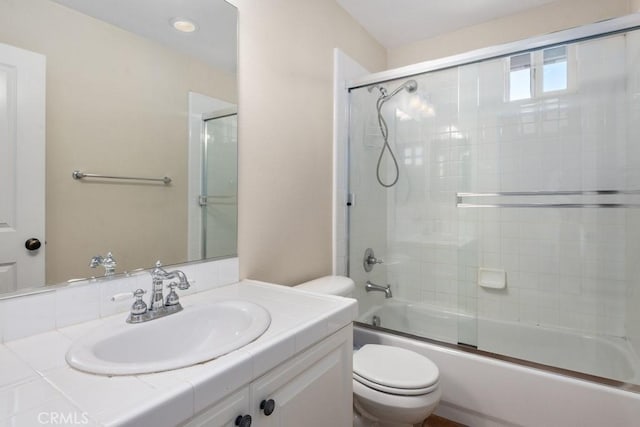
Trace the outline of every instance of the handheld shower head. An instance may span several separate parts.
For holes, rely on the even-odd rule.
[[[408,93],[412,93],[416,91],[418,86],[416,81],[412,79],[405,82],[398,87],[390,93],[387,90],[384,86],[378,84],[370,85],[367,89],[370,93],[374,91],[374,89],[378,89],[380,93],[380,99],[385,101],[396,95],[399,92],[406,89]]]
[[[418,86],[416,81],[412,79],[413,80],[409,80],[403,84],[403,85],[408,92],[411,93],[415,92],[416,91]]]
[[[383,105],[394,96],[401,91],[405,89],[410,93],[416,92],[418,86],[416,81],[412,79],[403,83],[390,93],[389,94],[383,86],[375,84],[368,87],[368,91],[371,92],[376,88],[381,92],[376,102],[376,106],[378,117],[378,122],[384,142],[383,147],[378,158],[376,170],[376,177],[379,184],[386,188],[389,188],[393,186],[398,182],[399,176],[399,168],[398,163],[388,140],[388,127],[382,113]],[[395,178],[389,183],[385,183],[381,176],[381,164],[385,150],[388,150],[395,169]]]
[[[412,79],[405,82],[388,95],[388,99],[394,96],[398,93],[403,90],[407,90],[407,92],[412,93],[416,91],[417,89],[417,83],[416,81]]]

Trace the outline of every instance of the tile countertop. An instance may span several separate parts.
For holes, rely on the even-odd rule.
[[[221,398],[265,373],[290,357],[351,323],[357,317],[357,302],[351,299],[314,294],[286,287],[249,280],[180,298],[185,309],[197,302],[231,299],[247,300],[262,305],[270,312],[272,319],[269,329],[257,340],[235,351],[203,364],[165,372],[133,376],[108,377],[89,374],[70,368],[65,361],[65,355],[73,340],[104,323],[121,319],[123,323],[127,315],[122,313],[111,317],[71,326],[13,341],[0,345],[0,426],[70,425],[109,426],[132,425],[174,426],[190,418]]]

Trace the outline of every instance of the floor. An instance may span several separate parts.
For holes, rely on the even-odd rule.
[[[423,422],[423,427],[466,427],[465,425],[440,417],[436,415],[431,415]]]

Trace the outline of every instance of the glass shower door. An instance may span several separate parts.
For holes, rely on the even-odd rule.
[[[473,346],[482,351],[597,377],[638,384],[640,376],[639,264],[640,242],[640,119],[640,31],[635,30],[543,47],[356,89],[350,91],[349,176],[351,199],[349,227],[349,274],[356,282],[362,322],[429,339]],[[363,253],[370,246],[383,261],[370,272],[363,271]],[[367,281],[392,287],[393,298],[364,290]],[[377,170],[390,183],[397,172],[390,151],[397,159],[398,183],[385,189],[376,181]],[[382,113],[388,132],[388,147],[385,142],[378,112]],[[405,91],[408,80],[415,80],[416,91]]]
[[[457,118],[461,103],[458,89],[460,77],[457,69],[449,69],[368,88],[358,88],[351,91],[349,150],[349,192],[353,195],[349,210],[349,274],[356,284],[362,322],[418,336],[456,344],[476,345],[476,290],[470,269],[459,260],[477,257],[468,212],[455,208],[455,191],[463,191],[468,180],[470,163],[466,157],[471,140],[457,128]],[[385,260],[368,272],[363,268],[363,257],[366,248],[373,248],[377,258]],[[365,285],[368,281],[381,286],[390,285],[394,297],[386,298],[381,292],[366,292]],[[386,187],[379,183],[392,183],[397,175],[397,184]],[[387,147],[383,130],[386,124]],[[380,107],[381,97],[387,97]],[[383,125],[377,111],[382,115]]]
[[[204,258],[217,258],[231,256],[237,253],[237,113],[232,113],[217,116],[206,119],[204,128],[203,161],[203,179],[202,188],[203,194],[199,200],[202,207],[202,221],[203,225],[202,244]]]

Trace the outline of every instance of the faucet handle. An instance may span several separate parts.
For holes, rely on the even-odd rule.
[[[141,289],[137,289],[137,290],[133,292],[133,295],[136,299],[131,308],[131,315],[138,315],[143,314],[147,312],[147,305],[142,299],[143,295],[147,292]]]
[[[146,292],[146,291],[142,289],[137,289],[136,291],[132,292],[119,293],[112,296],[111,301],[115,302],[130,298],[133,296],[136,300],[131,307],[131,311],[130,316],[140,315],[147,312],[147,304],[141,299]]]
[[[131,297],[135,297],[139,299],[147,292],[141,289],[137,289],[136,291],[132,292],[127,292],[115,294],[111,297],[111,302],[116,302],[131,298]]]
[[[118,302],[127,299],[132,298],[130,297],[134,296],[133,292],[126,292],[124,293],[120,293],[112,295],[111,300],[113,302]]]
[[[143,289],[137,289],[133,292],[123,292],[119,294],[112,295],[111,297],[111,301],[114,302],[122,301],[129,298],[134,297],[137,299],[142,299],[142,296],[148,292]]]
[[[165,306],[171,306],[175,305],[179,303],[179,297],[175,291],[175,289],[178,285],[179,284],[173,281],[169,283],[168,287],[170,291],[166,298],[165,302]]]
[[[372,248],[367,248],[365,251],[363,261],[363,265],[365,272],[371,272],[373,268],[376,264],[380,264],[384,263],[383,259],[377,258],[376,259],[375,254]]]

